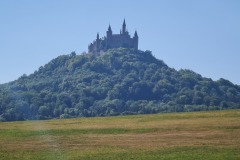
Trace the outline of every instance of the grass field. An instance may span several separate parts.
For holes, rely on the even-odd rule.
[[[37,121],[11,122],[0,122],[0,159],[13,160],[11,159],[38,160],[55,159],[59,160],[98,159],[116,159],[152,159],[163,160],[167,159],[186,160],[203,160],[207,159],[212,160],[234,160],[240,159],[240,110],[230,110],[226,111],[216,111],[188,113],[161,114],[149,115],[126,116],[112,117],[90,118],[67,119],[61,120]]]

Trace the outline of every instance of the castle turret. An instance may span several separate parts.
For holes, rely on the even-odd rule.
[[[112,35],[112,33],[111,26],[109,25],[107,33],[107,38],[111,37]]]
[[[97,40],[99,40],[99,33],[97,33]]]
[[[126,27],[125,18],[122,26],[122,34],[125,34],[126,32]]]
[[[135,29],[134,38],[137,38],[138,40],[138,35],[136,30]]]
[[[99,33],[97,33],[96,44],[96,50],[99,51],[100,45]]]
[[[138,35],[136,29],[134,35],[133,39],[134,49],[138,50]]]

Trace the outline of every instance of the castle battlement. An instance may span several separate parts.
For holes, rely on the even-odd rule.
[[[97,37],[95,41],[88,46],[88,52],[91,53],[96,54],[100,54],[101,51],[105,51],[109,49],[116,48],[121,48],[119,47],[126,48],[132,48],[137,50],[138,48],[138,35],[136,30],[132,39],[127,30],[126,27],[125,18],[122,26],[122,29],[120,30],[120,34],[112,34],[112,30],[110,24],[109,26],[105,36],[103,38],[99,38],[99,34],[97,32]]]

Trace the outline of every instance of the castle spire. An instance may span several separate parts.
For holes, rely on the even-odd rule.
[[[99,33],[97,33],[97,40],[99,40]]]
[[[111,31],[112,32],[110,24],[109,23],[108,31]]]
[[[126,30],[126,28],[125,17],[124,20],[122,27],[122,34],[125,34]]]
[[[112,36],[112,32],[110,24],[109,25],[107,33],[106,31],[107,37],[111,37]]]
[[[136,30],[135,29],[134,37],[138,38],[138,35]]]

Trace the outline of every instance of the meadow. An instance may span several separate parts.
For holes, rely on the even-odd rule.
[[[95,159],[99,160],[112,159],[118,160],[123,159],[149,159],[164,160],[168,159],[183,160],[200,160],[204,159],[213,160],[234,160],[240,159],[240,110],[227,110],[223,111],[196,112],[188,113],[171,113],[148,115],[118,116],[114,117],[79,118],[73,119],[60,119],[40,121],[0,122],[0,159],[3,160],[43,160],[50,159],[64,160]]]

